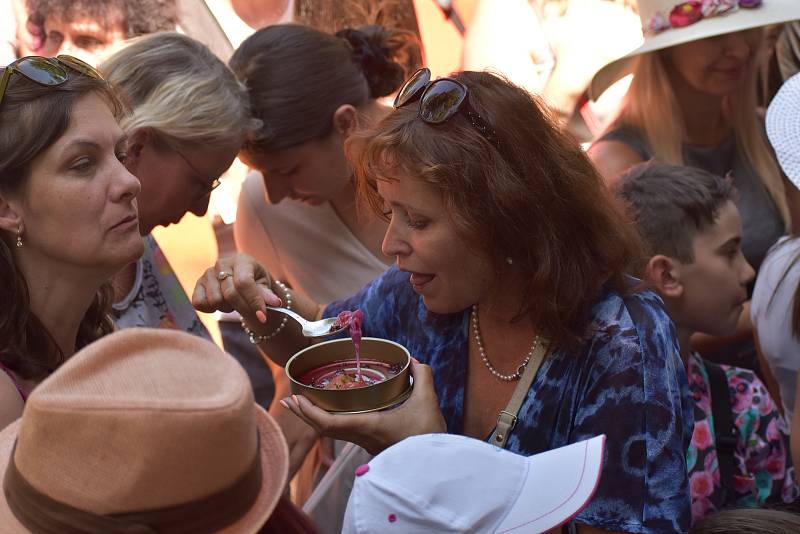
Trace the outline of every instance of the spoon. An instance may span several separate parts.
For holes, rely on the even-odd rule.
[[[337,319],[334,317],[313,321],[309,321],[292,310],[282,307],[266,306],[267,309],[284,314],[290,317],[302,326],[302,334],[307,337],[324,337],[336,334],[347,328],[347,325],[341,325],[337,328],[333,326],[336,324]]]

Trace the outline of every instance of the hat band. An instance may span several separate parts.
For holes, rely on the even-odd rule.
[[[668,15],[660,11],[651,16],[643,25],[643,33],[647,36],[652,36],[672,28],[679,28],[691,25],[701,20],[725,14],[740,8],[756,8],[762,5],[762,0],[690,0],[676,5]]]
[[[35,534],[101,534],[212,533],[231,525],[245,515],[253,505],[260,492],[262,483],[260,443],[252,463],[242,476],[226,489],[203,498],[169,507],[145,511],[103,515],[76,508],[51,498],[35,489],[16,468],[13,450],[10,457],[3,483],[3,488],[9,508],[20,523]]]

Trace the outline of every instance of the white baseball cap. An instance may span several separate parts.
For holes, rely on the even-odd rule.
[[[386,450],[356,470],[356,479],[345,514],[342,534],[389,533],[523,533],[543,532],[558,527],[575,517],[592,498],[599,482],[604,458],[605,435],[532,456],[525,457],[472,438],[449,434],[428,434],[408,438]]]
[[[786,175],[795,186],[800,189],[800,74],[796,74],[787,80],[773,99],[769,106],[766,117],[766,126],[768,137],[775,151],[779,163]]]

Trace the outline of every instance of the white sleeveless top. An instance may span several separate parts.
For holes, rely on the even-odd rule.
[[[241,190],[234,229],[237,249],[252,256],[265,266],[273,278],[285,281],[294,289],[322,305],[354,294],[388,267],[359,241],[339,217],[329,203],[313,206],[289,199],[273,205],[268,202],[261,173],[253,171],[247,176]]]

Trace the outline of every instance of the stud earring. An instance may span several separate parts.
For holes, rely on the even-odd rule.
[[[506,263],[509,265],[512,265],[513,263],[513,259],[511,257],[507,257],[506,259]]]
[[[21,229],[18,229],[17,234],[16,247],[20,248],[21,247],[23,246],[23,242],[21,234]]]

